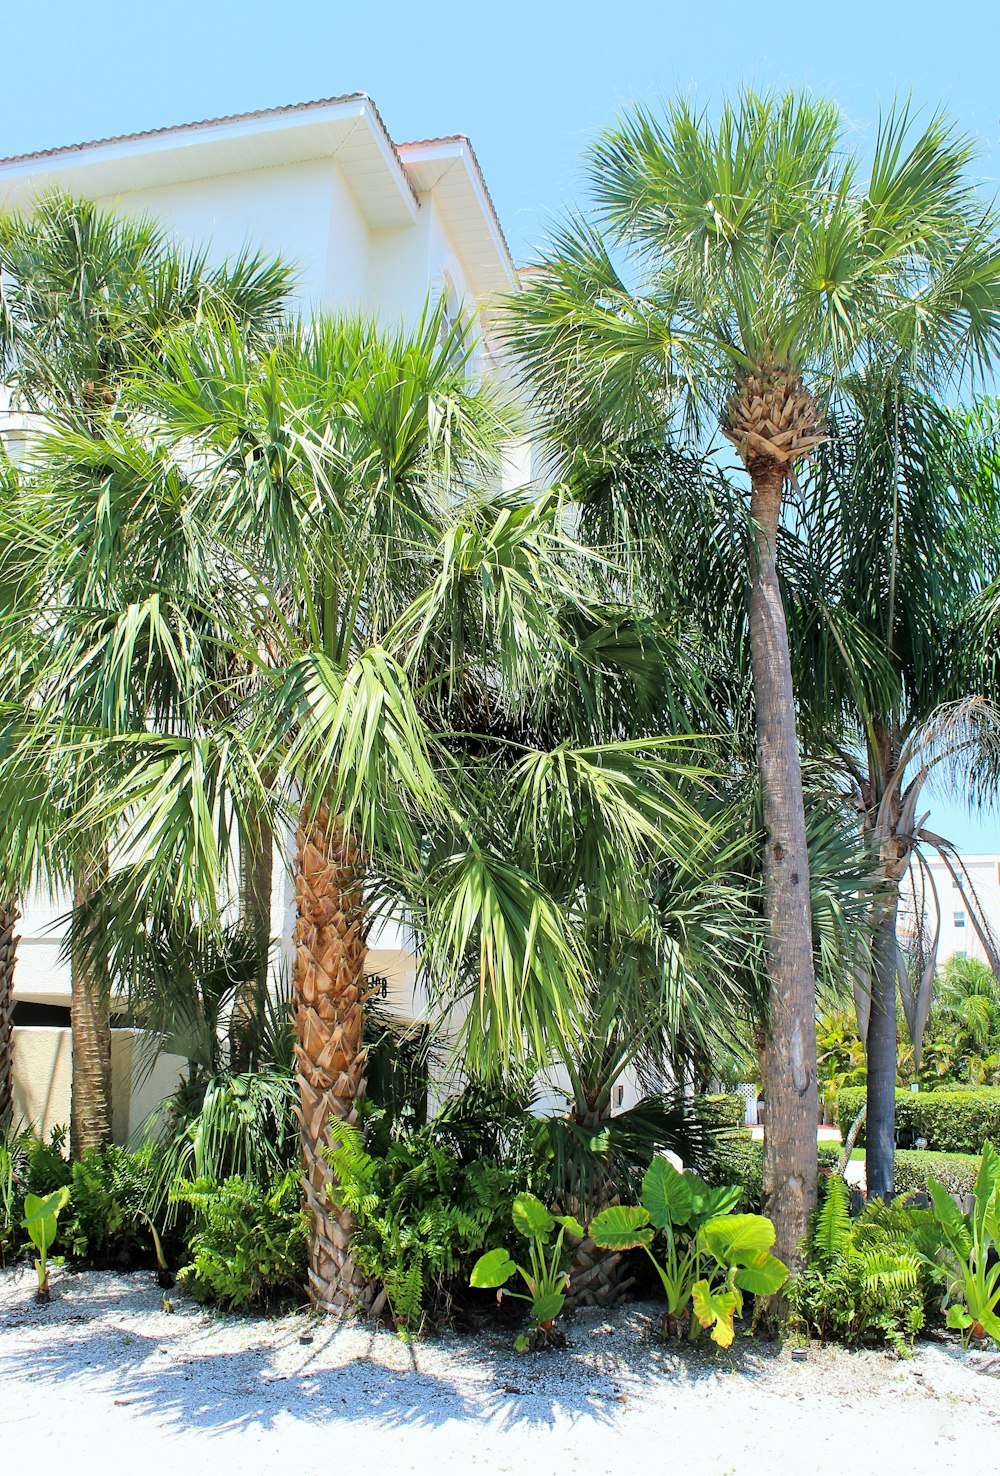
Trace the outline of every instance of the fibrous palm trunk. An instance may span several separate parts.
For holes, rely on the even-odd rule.
[[[77,1159],[90,1148],[105,1146],[111,1142],[112,1128],[111,1030],[109,978],[90,946],[84,947],[78,934],[78,919],[86,910],[106,873],[106,864],[89,855],[78,864],[74,879],[74,935],[71,940],[71,1015],[72,1049],[70,1131],[72,1156]]]
[[[314,1305],[343,1316],[371,1304],[371,1289],[357,1269],[349,1251],[354,1217],[335,1203],[335,1177],[324,1151],[337,1142],[337,1123],[354,1123],[365,1085],[365,1054],[362,1042],[364,1011],[366,950],[362,898],[363,862],[354,839],[321,806],[315,814],[303,813],[297,835],[295,957],[293,980],[293,1010],[304,1192],[312,1223],[309,1265],[309,1293]]]
[[[569,1281],[566,1299],[567,1311],[583,1306],[614,1308],[623,1301],[635,1280],[629,1275],[621,1253],[600,1247],[588,1234],[576,1246],[568,1270]],[[563,1196],[554,1208],[556,1213],[569,1213],[586,1222],[602,1209],[619,1202],[614,1185],[606,1178],[599,1165],[595,1169],[586,1206],[573,1196]],[[602,1110],[595,1109],[585,1113],[576,1110],[572,1116],[587,1132],[596,1137],[600,1132],[602,1123],[610,1116],[610,1104]]]
[[[254,945],[254,974],[240,986],[234,1001],[230,1031],[231,1063],[235,1070],[248,1070],[252,1064],[252,1044],[255,1025],[259,1023],[266,1004],[268,959],[271,934],[271,902],[273,871],[273,833],[265,815],[249,818],[241,836],[240,851],[240,921]]]
[[[14,978],[17,944],[16,925],[19,913],[14,899],[0,900],[0,1124],[5,1120],[13,1105],[13,1054]]]
[[[815,986],[805,818],[787,630],[775,560],[785,470],[782,463],[764,456],[747,460],[752,482],[751,513],[754,523],[750,602],[750,632],[765,837],[763,864],[769,981],[764,1073],[766,1084],[764,1168],[764,1207],[776,1225],[776,1253],[794,1269],[801,1263],[801,1247],[816,1200],[818,1100],[816,1069]]]

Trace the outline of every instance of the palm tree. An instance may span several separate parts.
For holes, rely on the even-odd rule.
[[[931,849],[939,854],[964,892],[973,893],[952,845],[926,824],[925,789],[935,775],[964,791],[989,789],[1000,752],[1000,710],[973,610],[999,569],[993,529],[998,508],[997,432],[989,406],[969,415],[947,411],[910,381],[873,372],[850,379],[831,439],[803,483],[798,529],[805,566],[801,583],[803,632],[797,660],[818,674],[825,698],[811,708],[809,741],[828,752],[846,782],[881,883],[870,904],[874,972],[869,983],[860,977],[855,990],[859,1030],[867,1055],[867,1181],[869,1195],[892,1194],[897,1053],[897,986],[919,1069],[920,1044],[931,1006],[937,958],[936,944],[926,947],[915,981],[898,936],[900,884],[909,869],[929,893],[934,884],[922,857]],[[996,957],[972,894],[969,914]]]
[[[716,425],[733,445],[750,480],[747,541],[748,617],[765,835],[764,872],[770,977],[764,1196],[777,1227],[779,1255],[796,1264],[815,1198],[817,1109],[814,987],[805,822],[788,637],[777,564],[787,481],[827,436],[822,407],[832,384],[876,343],[882,357],[944,376],[964,362],[989,363],[999,328],[1000,267],[994,219],[963,175],[973,150],[939,118],[915,134],[906,109],[892,111],[880,125],[868,179],[843,143],[842,123],[834,105],[801,95],[762,97],[747,92],[712,121],[679,102],[660,120],[640,110],[600,137],[587,159],[597,222],[574,218],[563,228],[513,304],[509,336],[564,466],[569,436],[590,448],[668,427],[683,411],[689,428]],[[692,515],[691,548],[704,544],[704,530]]]
[[[0,219],[0,366],[11,385],[13,402],[35,414],[37,427],[58,423],[99,443],[115,420],[122,383],[157,356],[159,341],[172,327],[210,311],[251,335],[266,331],[283,313],[293,276],[283,264],[251,253],[221,265],[211,265],[205,252],[181,250],[161,225],[108,212],[93,203],[56,193],[41,200],[31,215]],[[71,1140],[74,1155],[111,1139],[111,1034],[108,978],[99,956],[71,944],[73,1050]],[[72,869],[74,911],[85,911],[108,868],[100,836],[78,836],[79,850]],[[48,589],[56,607],[84,597],[66,580],[57,593]],[[91,491],[91,514],[95,514],[102,490],[99,455]]]

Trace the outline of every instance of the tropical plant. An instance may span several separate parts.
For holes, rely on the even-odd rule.
[[[765,828],[764,873],[770,975],[765,1186],[782,1253],[794,1261],[807,1228],[815,1180],[816,1067],[806,834],[788,640],[777,567],[786,481],[828,435],[822,412],[829,388],[875,349],[886,365],[919,365],[926,376],[948,377],[961,363],[989,364],[998,334],[996,222],[964,175],[973,149],[938,117],[916,133],[907,109],[892,109],[880,125],[867,181],[843,139],[843,125],[834,105],[802,94],[762,97],[749,92],[722,108],[715,123],[682,102],[670,106],[663,121],[638,110],[600,138],[588,158],[598,224],[576,218],[563,227],[513,307],[509,335],[561,465],[594,464],[594,495],[619,496],[623,480],[600,447],[632,440],[651,447],[650,462],[677,468],[677,479],[652,477],[659,494],[688,516],[688,534],[661,551],[661,562],[676,560],[678,547],[704,552],[703,580],[714,587],[718,505],[691,486],[690,463],[669,454],[671,415],[685,411],[695,426],[709,416],[738,451],[751,485],[747,531],[750,644]],[[631,457],[635,492],[649,490],[648,470]]]
[[[946,411],[910,375],[888,374],[881,365],[847,379],[829,439],[803,480],[797,528],[801,539],[803,606],[811,611],[799,658],[822,674],[829,707],[814,707],[809,742],[828,747],[834,769],[844,774],[882,883],[870,899],[871,981],[860,971],[855,990],[859,1033],[866,1046],[868,1099],[867,1126],[869,1193],[892,1192],[893,1097],[897,1068],[897,986],[918,1072],[922,1043],[932,1006],[941,906],[923,853],[934,849],[943,859],[996,963],[1000,961],[983,921],[982,906],[952,845],[928,827],[923,807],[927,781],[950,780],[958,790],[987,786],[1000,749],[1000,714],[973,614],[974,604],[997,574],[994,537],[1000,466],[994,413],[984,404],[970,415]],[[909,868],[915,881],[918,957],[910,959],[899,935],[899,886]]]
[[[913,1221],[908,1213],[905,1223],[879,1233],[873,1220],[867,1232],[848,1215],[849,1191],[843,1178],[831,1176],[810,1237],[808,1265],[790,1283],[791,1326],[811,1336],[850,1343],[885,1340],[903,1352],[925,1323],[925,1295],[920,1281],[925,1262],[914,1242]]]
[[[952,1275],[947,1294],[946,1319],[948,1326],[962,1330],[963,1341],[987,1336],[1000,1345],[1000,1155],[990,1142],[985,1142],[975,1184],[973,1209],[968,1216],[962,1214],[944,1185],[932,1178],[929,1187],[934,1213],[952,1257]]]
[[[364,1150],[359,1130],[342,1126],[339,1144],[328,1152],[336,1175],[336,1202],[356,1217],[350,1252],[363,1273],[381,1288],[370,1310],[376,1315],[387,1302],[394,1326],[404,1333],[416,1332],[426,1319],[438,1324],[449,1317],[454,1286],[474,1257],[491,1239],[509,1236],[514,1197],[540,1175],[538,1160],[516,1154],[511,1161],[486,1155],[467,1158],[460,1145],[449,1140],[448,1121],[459,1121],[445,1106],[445,1121],[415,1129],[397,1125],[378,1156]],[[373,1112],[365,1112],[365,1130],[371,1133]]]
[[[216,267],[209,264],[205,250],[181,250],[163,226],[109,212],[94,203],[55,193],[39,201],[31,215],[7,215],[0,223],[0,361],[15,402],[36,415],[38,434],[58,423],[77,449],[70,497],[54,488],[56,506],[33,506],[28,542],[37,549],[39,528],[47,529],[40,555],[14,582],[16,619],[5,620],[4,645],[17,635],[17,656],[6,664],[4,697],[21,708],[54,696],[52,666],[36,671],[26,654],[25,625],[38,641],[73,644],[68,631],[80,605],[112,612],[123,604],[124,573],[136,551],[135,504],[113,509],[106,500],[113,476],[103,456],[103,443],[115,440],[122,386],[159,357],[159,344],[175,325],[210,314],[248,336],[266,332],[284,313],[293,276],[282,263],[250,253]],[[98,953],[78,947],[71,933],[73,1056],[71,1138],[74,1155],[111,1141],[110,982]],[[65,870],[72,878],[74,916],[86,911],[108,872],[108,838],[99,822],[100,774],[83,762],[72,782],[47,766],[38,772],[54,780],[45,799],[73,809],[73,825],[53,831],[70,837]],[[57,694],[64,720],[108,725],[111,714],[91,663],[87,680],[69,657],[62,671],[74,674]],[[59,503],[75,503],[69,539],[60,541]],[[131,610],[132,642],[143,633],[150,611]],[[80,559],[80,540],[93,544],[96,528],[103,530],[95,557]],[[148,697],[149,667],[129,677]],[[34,856],[23,830],[15,833],[15,849]],[[37,823],[38,807],[30,807],[28,829]],[[79,822],[89,806],[90,829]],[[170,663],[157,661],[157,678]],[[116,623],[104,615],[105,634]]]
[[[512,1209],[513,1226],[528,1243],[528,1267],[521,1266],[503,1247],[487,1251],[477,1261],[471,1273],[470,1286],[483,1289],[498,1288],[498,1301],[505,1296],[528,1302],[532,1326],[515,1338],[515,1349],[520,1352],[530,1351],[550,1340],[554,1323],[563,1311],[569,1279],[565,1264],[564,1239],[567,1234],[580,1240],[586,1231],[579,1221],[571,1215],[553,1215],[539,1199],[528,1192],[515,1196]],[[526,1287],[526,1292],[514,1291],[505,1285],[518,1274]]]
[[[742,1314],[744,1290],[763,1296],[774,1296],[786,1282],[788,1269],[770,1250],[775,1238],[774,1226],[764,1215],[731,1213],[740,1199],[741,1187],[729,1185],[712,1188],[692,1170],[679,1171],[665,1158],[656,1158],[644,1178],[642,1206],[610,1206],[595,1217],[589,1228],[596,1243],[619,1251],[642,1247],[658,1274],[668,1303],[663,1326],[667,1336],[679,1335],[687,1318],[689,1338],[697,1335],[699,1328],[711,1328],[711,1338],[722,1347],[730,1346],[735,1335],[734,1318]],[[664,1247],[659,1258],[651,1250],[659,1231]]]
[[[370,1295],[348,1253],[351,1219],[338,1220],[328,1197],[332,1171],[323,1150],[336,1142],[336,1121],[352,1120],[364,1078],[365,942],[369,917],[388,904],[407,912],[420,938],[439,1002],[464,1000],[464,1048],[495,1074],[526,1055],[543,1061],[582,997],[591,959],[573,908],[603,909],[610,927],[637,871],[712,834],[692,797],[711,784],[711,771],[686,739],[562,742],[543,722],[558,702],[584,709],[623,687],[615,665],[635,644],[617,636],[622,617],[590,600],[586,553],[567,536],[557,496],[497,493],[495,440],[506,425],[487,393],[470,387],[462,362],[469,343],[432,313],[414,334],[388,333],[357,318],[287,330],[268,351],[250,349],[240,334],[208,324],[159,344],[165,369],[154,390],[147,377],[97,450],[114,508],[150,508],[114,609],[75,607],[74,638],[49,651],[51,701],[21,713],[26,734],[17,752],[61,774],[102,776],[75,816],[116,837],[111,866],[134,869],[134,918],[185,905],[209,920],[220,913],[234,837],[248,814],[298,812],[296,970],[293,986],[302,1147],[314,1226],[311,1293],[318,1304],[343,1311]],[[59,707],[71,662],[106,716],[99,730]],[[81,439],[65,434],[46,443],[51,465],[87,464]]]
[[[48,1271],[49,1261],[48,1252],[52,1245],[57,1233],[59,1214],[70,1200],[70,1188],[65,1185],[41,1197],[30,1193],[25,1196],[22,1224],[38,1254],[34,1263],[38,1282],[36,1301],[48,1303],[51,1297]]]
[[[197,1299],[212,1302],[231,1312],[257,1307],[274,1307],[304,1299],[309,1226],[302,1208],[297,1171],[290,1170],[267,1186],[232,1175],[219,1182],[209,1177],[181,1183],[173,1190],[174,1201],[191,1209],[195,1221],[185,1237],[190,1260],[178,1271],[179,1280]]]

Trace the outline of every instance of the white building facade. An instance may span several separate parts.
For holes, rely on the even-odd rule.
[[[923,950],[929,950],[937,937],[937,958],[939,966],[955,956],[976,959],[988,964],[990,960],[980,929],[1000,950],[1000,854],[957,854],[952,857],[952,870],[936,852],[930,851],[922,856],[921,864],[912,863],[901,890],[900,924],[902,933],[913,935],[919,925]]]

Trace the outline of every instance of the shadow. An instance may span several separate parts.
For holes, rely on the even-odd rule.
[[[755,1343],[722,1354],[713,1344],[667,1345],[657,1338],[658,1307],[636,1304],[627,1311],[627,1329],[586,1313],[567,1325],[567,1347],[529,1355],[514,1354],[506,1329],[480,1335],[475,1341],[455,1335],[409,1344],[383,1329],[357,1323],[344,1324],[299,1314],[273,1319],[214,1315],[186,1298],[175,1297],[176,1312],[164,1313],[153,1277],[82,1277],[60,1280],[57,1299],[44,1308],[30,1302],[31,1282],[22,1282],[27,1306],[14,1307],[6,1295],[0,1313],[0,1388],[26,1379],[64,1387],[84,1379],[94,1384],[108,1403],[124,1405],[164,1427],[215,1435],[242,1429],[268,1430],[288,1420],[320,1425],[376,1423],[380,1428],[436,1428],[454,1421],[501,1433],[537,1429],[584,1420],[611,1426],[626,1404],[639,1402],[660,1384],[684,1385],[728,1375],[761,1378],[776,1353]],[[5,1346],[4,1327],[18,1330],[17,1347]],[[23,1335],[33,1329],[45,1330],[44,1340]]]

